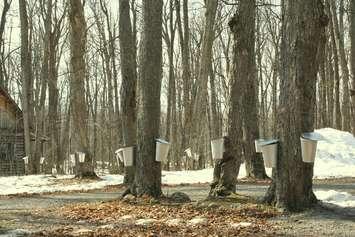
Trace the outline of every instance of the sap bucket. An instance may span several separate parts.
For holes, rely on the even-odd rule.
[[[262,156],[263,154],[264,163],[266,168],[275,168],[276,166],[277,161],[278,145],[278,140],[267,140],[269,141],[264,141],[261,146]]]
[[[121,148],[115,151],[117,162],[118,163],[120,162],[118,161],[124,162],[123,155],[123,149]]]
[[[51,171],[52,171],[52,175],[56,176],[57,174],[57,170],[56,166],[54,166]]]
[[[170,147],[170,143],[164,140],[160,139],[156,139],[156,155],[155,160],[158,162],[164,161],[167,158]]]
[[[301,145],[302,157],[303,162],[308,163],[313,163],[315,160],[316,152],[317,148],[317,144],[319,140],[322,140],[322,138],[319,134],[312,132],[314,133],[303,133],[301,137],[300,138]]]
[[[211,141],[212,158],[215,160],[221,159],[223,158],[224,146],[224,138],[218,138],[220,139],[215,139]]]
[[[69,158],[70,156],[70,160],[71,164],[75,164],[75,154],[70,154]]]
[[[187,148],[184,152],[186,153],[187,157],[192,157],[192,153],[191,148]]]
[[[134,146],[128,146],[130,147],[125,147],[120,149],[122,153],[124,166],[128,167],[133,166],[134,156]]]
[[[258,139],[256,140],[255,141],[255,147],[256,153],[260,153],[262,152],[262,148],[261,150],[263,142],[265,142],[265,139]]]
[[[28,165],[29,161],[28,156],[26,156],[22,158],[24,161],[25,165]]]
[[[79,162],[82,163],[86,162],[85,161],[85,153],[81,152],[77,152],[79,158]]]
[[[45,157],[40,157],[40,164],[43,165],[44,163]]]

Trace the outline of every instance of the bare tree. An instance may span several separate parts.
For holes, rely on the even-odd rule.
[[[146,194],[154,197],[158,197],[162,194],[161,187],[161,163],[155,161],[155,139],[159,137],[160,113],[160,95],[162,75],[162,12],[163,0],[147,0],[143,2],[143,28],[140,53],[139,90],[139,102],[137,122],[138,122],[138,129],[137,144],[138,142],[135,178],[136,191],[138,195]]]
[[[281,68],[280,103],[278,121],[279,150],[277,164],[274,170],[274,180],[266,195],[265,201],[276,204],[278,207],[293,211],[302,209],[313,206],[317,200],[312,189],[313,163],[303,163],[301,155],[300,136],[305,132],[312,132],[314,124],[317,73],[319,68],[319,55],[321,47],[320,44],[326,42],[321,38],[325,37],[325,29],[328,19],[324,12],[324,7],[321,0],[314,1],[302,0],[284,0],[282,7],[283,14],[282,21]]]
[[[352,76],[352,87],[350,92],[352,105],[352,113],[354,117],[355,113],[355,0],[350,0],[350,34],[351,46],[350,57]],[[351,122],[352,126],[352,133],[355,137],[355,119],[353,118],[352,118]]]
[[[6,68],[5,68],[4,53],[5,53],[3,49],[4,49],[4,36],[6,21],[6,17],[11,5],[11,0],[4,0],[3,3],[3,7],[0,20],[0,63],[1,61],[0,70],[0,85],[6,88],[5,77],[5,72]]]
[[[137,141],[136,136],[136,91],[137,83],[135,49],[135,42],[131,24],[129,0],[120,0],[119,4],[119,25],[121,68],[122,83],[121,88],[121,102],[122,124],[123,141],[125,146],[135,146]],[[125,167],[125,174],[124,183],[128,185],[132,185],[134,181],[134,167]]]
[[[32,156],[31,131],[30,129],[33,116],[32,110],[33,106],[32,99],[32,86],[33,84],[32,69],[31,65],[32,61],[31,51],[29,41],[29,30],[27,10],[26,3],[24,0],[19,0],[20,17],[21,27],[21,65],[22,75],[21,73],[22,81],[22,104],[23,116],[25,143],[25,150],[26,154],[29,158],[30,164],[30,173],[38,173],[39,161],[36,157]]]
[[[97,177],[94,171],[92,162],[93,158],[89,148],[88,119],[88,108],[85,97],[82,92],[85,91],[86,65],[85,61],[86,43],[86,21],[84,15],[84,9],[81,0],[70,0],[69,20],[70,24],[70,41],[71,63],[71,67],[70,92],[71,112],[71,116],[73,124],[73,136],[77,151],[85,154],[85,162],[81,164],[79,172],[75,177],[82,178],[95,178]]]

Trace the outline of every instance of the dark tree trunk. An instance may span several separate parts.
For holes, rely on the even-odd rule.
[[[316,96],[316,83],[319,60],[319,52],[325,36],[325,27],[329,19],[325,16],[323,5],[321,0],[310,1],[306,0],[285,0],[283,4],[281,58],[281,63],[280,104],[278,126],[279,148],[277,166],[274,172],[274,181],[270,187],[265,200],[272,202],[279,208],[295,211],[313,206],[317,200],[312,189],[313,163],[303,163],[301,155],[300,135],[305,132],[313,132]]]
[[[244,0],[240,1],[239,10],[234,18],[234,25],[233,27],[240,53],[239,55],[241,60],[238,75],[240,75],[240,80],[246,81],[241,85],[243,89],[243,99],[242,97],[243,105],[243,118],[245,143],[244,144],[244,153],[246,165],[247,176],[252,178],[263,179],[267,178],[262,157],[260,153],[256,153],[255,148],[254,141],[259,138],[259,127],[257,107],[257,80],[255,54],[255,26],[256,4],[253,0]]]
[[[213,44],[215,36],[215,30],[214,28],[216,13],[218,5],[218,0],[205,0],[206,5],[205,22],[201,50],[198,72],[198,77],[196,81],[196,95],[194,101],[192,115],[192,125],[190,133],[190,143],[192,147],[193,152],[200,154],[199,153],[202,149],[204,145],[203,141],[204,137],[202,133],[205,128],[207,121],[207,115],[208,109],[207,105],[208,99],[208,77],[210,73],[210,67],[212,56],[212,52]]]
[[[236,192],[236,188],[237,178],[239,172],[240,162],[237,162],[236,159],[233,147],[233,145],[228,137],[224,137],[224,145],[225,151],[223,154],[223,159],[216,161],[213,176],[213,182],[211,183],[211,187],[209,197],[216,197],[227,196],[231,194]]]
[[[3,88],[7,89],[5,73],[5,62],[4,57],[5,59],[4,50],[4,36],[6,20],[6,16],[10,8],[11,3],[12,2],[8,0],[4,0],[3,3],[3,7],[0,20],[0,84]]]
[[[249,55],[243,53],[245,44],[245,36],[240,33],[240,28],[243,24],[240,20],[239,10],[229,23],[232,32],[234,37],[233,46],[231,75],[230,108],[228,116],[228,135],[225,139],[225,151],[223,155],[223,159],[215,162],[213,183],[211,185],[210,196],[214,197],[217,196],[225,196],[236,191],[236,183],[240,165],[242,161],[242,142],[243,138],[242,119],[243,121],[242,114],[243,107],[242,102],[243,90],[245,83],[243,71]],[[240,12],[243,12],[244,7],[248,7],[248,0],[243,0],[240,5]]]
[[[328,125],[329,127],[333,127],[334,109],[334,71],[332,61],[332,55],[331,44],[329,43],[326,51],[327,53],[327,80],[326,84],[327,88],[327,109]]]
[[[119,24],[120,46],[121,66],[122,84],[120,93],[121,95],[121,106],[122,124],[123,140],[125,146],[136,146],[136,94],[137,78],[136,73],[135,50],[135,43],[130,20],[130,6],[128,0],[120,0],[119,4]],[[125,168],[124,184],[131,186],[134,181],[134,166]]]
[[[135,178],[136,191],[138,196],[146,194],[154,197],[158,197],[162,195],[161,186],[161,163],[155,161],[155,139],[159,137],[160,113],[160,95],[162,75],[162,12],[163,0],[147,0],[143,2],[143,27],[140,56],[139,93],[139,102],[137,122],[138,122],[137,147],[137,154]]]
[[[30,173],[35,174],[39,172],[39,158],[32,156],[32,149],[31,138],[30,134],[33,115],[33,100],[32,96],[33,79],[31,63],[32,63],[32,57],[30,45],[29,40],[29,28],[26,1],[22,0],[19,0],[20,19],[21,25],[21,68],[22,72],[21,76],[22,80],[22,106],[23,116],[25,143],[25,154],[29,157]]]
[[[350,91],[352,106],[352,112],[353,116],[351,120],[352,129],[352,133],[355,137],[355,117],[354,119],[355,113],[355,0],[350,0],[350,31],[351,49],[350,60],[351,64],[352,78],[352,87]]]
[[[330,19],[329,26],[331,41],[334,64],[334,90],[333,94],[334,100],[334,106],[333,117],[334,121],[332,126],[341,131],[342,127],[342,118],[340,102],[340,84],[339,63],[339,58],[335,35],[334,26],[334,21],[332,16],[331,7],[329,1],[333,1],[332,0],[328,0],[326,9]]]
[[[85,97],[83,93],[85,90],[86,66],[85,60],[86,44],[86,23],[84,15],[84,9],[81,0],[70,0],[69,20],[70,22],[70,40],[71,62],[70,96],[71,109],[71,113],[73,124],[73,140],[77,151],[85,153],[85,162],[81,164],[76,175],[77,178],[98,178],[94,171],[93,162],[93,158],[89,148],[88,112],[88,108]]]

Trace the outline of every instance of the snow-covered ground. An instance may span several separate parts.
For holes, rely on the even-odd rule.
[[[349,133],[343,132],[329,128],[326,128],[315,131],[323,140],[318,142],[314,171],[314,178],[349,177],[355,177],[355,138]],[[119,175],[107,175],[101,176],[102,180],[90,183],[79,183],[63,185],[54,178],[50,176],[40,175],[28,175],[30,176],[0,177],[0,195],[4,195],[20,193],[36,193],[62,191],[81,190],[86,190],[102,188],[109,185],[119,184],[123,182],[123,176]],[[162,182],[165,184],[181,184],[204,183],[212,181],[213,171],[212,167],[207,169],[192,171],[163,171]],[[329,191],[316,191],[317,197],[328,202],[337,203],[343,206],[355,206],[355,197],[347,193],[342,193],[331,190]],[[243,178],[246,175],[244,163],[240,169],[239,178]],[[67,175],[58,177],[59,179],[72,178],[73,176]],[[271,169],[267,169],[267,173],[271,176]]]
[[[330,203],[335,204],[342,207],[355,207],[355,196],[352,195],[346,192],[341,192],[333,190],[317,190],[319,191],[315,191],[315,194],[319,200]]]
[[[57,179],[69,179],[75,177],[72,175],[65,175],[59,176],[55,178],[49,175],[30,175],[26,176],[0,177],[0,195],[5,195],[21,193],[39,193],[50,192],[63,191],[86,190],[99,189],[109,185],[114,185],[119,184],[123,182],[123,176],[119,175],[109,175],[101,176],[102,180],[96,181],[89,183],[78,183],[63,185],[63,182],[57,182]]]
[[[355,139],[353,135],[347,132],[344,132],[329,128],[323,128],[315,131],[321,136],[322,136],[323,140],[318,142],[315,164],[314,171],[314,176],[317,178],[342,177],[355,177]]]

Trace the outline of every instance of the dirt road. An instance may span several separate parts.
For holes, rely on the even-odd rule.
[[[25,236],[29,232],[37,231],[41,229],[52,228],[63,226],[87,226],[88,224],[84,222],[73,223],[67,220],[54,217],[49,213],[46,215],[38,215],[38,209],[44,209],[62,206],[71,203],[96,202],[101,202],[116,199],[121,195],[122,190],[118,189],[107,192],[101,191],[96,191],[85,193],[52,194],[44,195],[35,195],[27,197],[0,197],[0,236]],[[341,208],[333,205],[325,205],[325,207],[321,207],[298,214],[286,215],[271,220],[269,221],[279,227],[278,233],[282,236],[355,236],[355,208]],[[168,195],[176,191],[185,192],[195,201],[206,199],[209,189],[207,184],[200,185],[193,185],[170,187],[164,187],[163,193]],[[329,183],[322,183],[313,185],[315,190],[334,190],[348,192],[355,194],[355,183],[341,183],[331,182]],[[262,197],[267,189],[268,185],[245,184],[241,184],[237,186],[238,193],[256,197]]]

